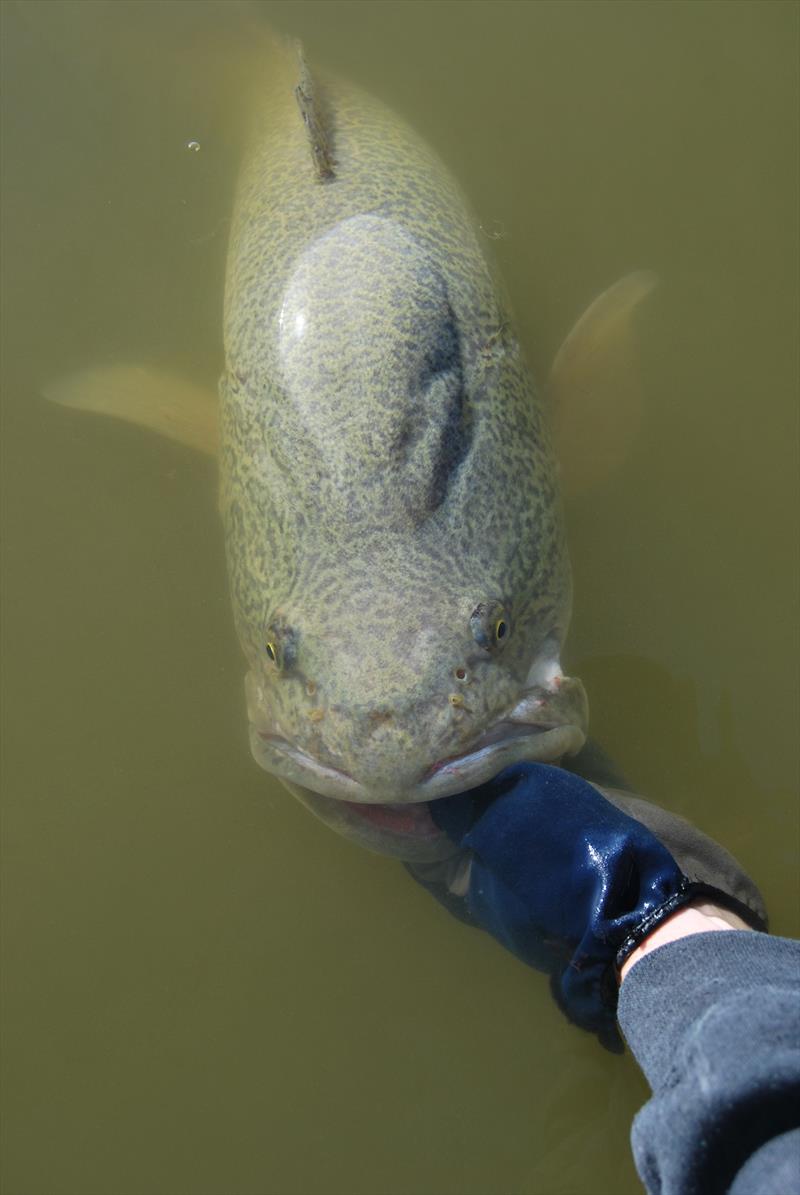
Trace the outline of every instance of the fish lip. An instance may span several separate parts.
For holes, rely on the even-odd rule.
[[[513,722],[507,719],[501,719],[470,745],[469,749],[456,755],[440,759],[429,768],[420,780],[423,785],[450,765],[465,762],[471,758],[480,756],[487,748],[494,746],[504,746],[509,741],[541,734],[556,728],[556,723]],[[505,727],[508,733],[502,734]]]
[[[488,781],[506,766],[523,761],[553,762],[565,755],[574,754],[585,742],[585,734],[578,725],[559,723],[513,722],[501,720],[470,746],[466,752],[437,761],[423,776],[414,789],[410,800],[434,800],[472,789]],[[509,729],[514,728],[512,733],[497,737],[504,727]],[[537,744],[535,752],[531,753],[530,746],[533,739]]]
[[[346,772],[332,765],[328,765],[295,746],[281,735],[260,729],[251,722],[250,727],[251,749],[257,761],[261,763],[266,752],[270,752],[269,769],[284,780],[309,788],[309,774],[325,784],[325,791],[312,789],[320,795],[340,800],[357,802],[360,795],[363,802],[369,800],[362,785]]]

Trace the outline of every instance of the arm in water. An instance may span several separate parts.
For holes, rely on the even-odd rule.
[[[653,1088],[653,1097],[637,1117],[633,1131],[634,1155],[647,1189],[661,1193],[800,1189],[790,1181],[800,1142],[797,1113],[800,1078],[800,1045],[788,1042],[793,1019],[797,1023],[797,977],[800,972],[800,945],[745,931],[766,928],[764,908],[757,890],[730,854],[682,820],[627,794],[599,789],[562,770],[541,765],[517,765],[475,791],[434,803],[431,812],[463,850],[448,874],[413,873],[459,917],[485,929],[527,963],[550,974],[554,997],[571,1020],[596,1033],[605,1046],[620,1049],[616,1017]],[[725,928],[740,931],[698,936],[700,930]],[[619,969],[625,977],[619,994]]]

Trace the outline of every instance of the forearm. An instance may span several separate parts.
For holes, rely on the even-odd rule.
[[[637,1167],[648,1190],[666,1195],[756,1191],[777,1194],[800,1189],[800,1017],[798,1013],[797,978],[800,971],[800,943],[749,932],[702,932],[713,927],[699,920],[696,909],[688,909],[662,925],[626,963],[617,1009],[620,1025],[654,1092],[634,1122],[632,1141]],[[692,924],[687,936],[675,936]]]

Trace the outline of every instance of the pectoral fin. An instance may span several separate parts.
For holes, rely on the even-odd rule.
[[[143,367],[121,365],[87,370],[67,377],[49,385],[43,391],[45,398],[64,406],[120,419],[143,426],[208,455],[216,456],[218,451],[218,401],[215,393],[181,378]]]
[[[650,271],[636,271],[624,277],[595,299],[570,332],[553,362],[547,389],[553,415],[557,453],[561,465],[563,489],[569,497],[592,487],[613,472],[627,456],[637,435],[642,415],[641,387],[632,332],[633,316],[640,303],[657,285],[657,276]]]

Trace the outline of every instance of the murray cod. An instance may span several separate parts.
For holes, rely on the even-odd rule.
[[[89,372],[52,388],[49,396],[70,405],[128,418],[220,455],[220,498],[235,624],[248,665],[245,689],[254,758],[328,825],[375,850],[417,862],[436,859],[453,850],[430,816],[427,802],[477,786],[516,760],[556,762],[582,748],[588,709],[581,681],[563,675],[560,658],[571,609],[571,585],[549,411],[534,387],[480,229],[454,181],[429,147],[398,116],[353,86],[310,73],[299,47],[273,51],[251,119],[230,234],[224,308],[225,365],[217,411],[199,390],[147,371],[124,368]],[[649,274],[627,276],[592,305],[559,353],[550,388],[560,409],[570,409],[562,391],[581,390],[583,357],[598,361],[598,344],[619,339],[628,314],[652,283]]]

